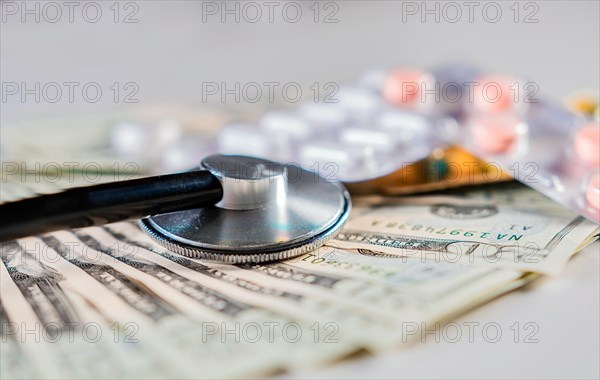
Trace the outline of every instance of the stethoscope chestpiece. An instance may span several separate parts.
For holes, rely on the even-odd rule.
[[[342,184],[329,181],[294,164],[282,164],[263,159],[244,156],[226,155],[214,155],[202,160],[201,168],[210,171],[219,181],[223,190],[223,198],[213,206],[191,209],[152,216],[141,220],[140,225],[160,244],[171,251],[190,257],[213,261],[231,263],[252,263],[285,259],[314,250],[336,235],[347,220],[351,209],[351,200],[348,192]]]

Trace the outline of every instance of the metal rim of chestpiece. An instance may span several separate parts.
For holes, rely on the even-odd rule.
[[[209,171],[218,178],[223,188],[223,199],[214,206],[157,215],[142,219],[139,224],[153,239],[165,248],[188,257],[223,263],[253,263],[286,259],[314,250],[335,236],[345,224],[351,209],[350,195],[342,184],[328,181],[314,173],[292,164],[285,165],[262,159],[240,156],[214,155],[202,161],[201,168]]]

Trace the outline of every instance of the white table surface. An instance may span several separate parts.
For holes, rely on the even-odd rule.
[[[305,20],[299,23],[202,23],[200,1],[159,1],[135,1],[139,7],[138,24],[116,24],[105,19],[95,25],[80,21],[51,23],[22,22],[10,18],[0,24],[0,71],[2,82],[35,82],[94,81],[107,86],[114,82],[135,81],[140,86],[139,105],[199,100],[202,81],[282,81],[295,81],[307,87],[313,82],[348,81],[372,67],[405,64],[432,66],[448,62],[463,61],[488,69],[526,76],[538,83],[542,96],[558,101],[571,91],[583,88],[598,89],[600,81],[600,13],[598,1],[538,1],[538,24],[514,23],[509,14],[496,24],[485,22],[479,17],[472,24],[463,19],[455,24],[416,21],[402,22],[402,1],[339,1],[338,24],[316,24]],[[513,342],[511,337],[490,344],[479,335],[453,343],[432,340],[414,345],[410,349],[347,361],[336,365],[291,375],[295,377],[335,378],[599,378],[600,279],[599,244],[595,243],[579,254],[560,276],[537,281],[534,285],[502,297],[459,318],[457,322],[497,323],[507,335],[514,323],[536,323],[538,343]],[[74,102],[38,103],[11,98],[1,103],[1,123],[28,118],[105,112],[117,106],[108,99],[92,104],[78,100]],[[513,2],[498,1],[505,13]]]

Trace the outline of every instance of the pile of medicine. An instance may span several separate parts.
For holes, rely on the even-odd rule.
[[[116,125],[114,133],[117,151],[127,153],[127,147],[136,146],[143,149],[156,144],[161,145],[161,169],[166,171],[181,170],[195,166],[204,155],[216,153],[252,155],[282,162],[295,162],[327,179],[353,183],[382,177],[425,158],[436,149],[456,145],[502,169],[518,180],[600,224],[600,126],[597,118],[584,117],[539,99],[537,85],[524,79],[501,75],[490,75],[466,66],[447,66],[433,70],[403,68],[370,71],[353,84],[343,86],[327,101],[307,101],[292,109],[273,109],[263,114],[255,124],[234,122],[223,126],[213,141],[177,138],[173,126],[157,126],[149,136],[146,128],[143,134],[130,124]],[[124,144],[124,135],[130,140],[143,136],[145,144]]]

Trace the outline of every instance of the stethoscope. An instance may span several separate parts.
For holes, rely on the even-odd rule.
[[[231,263],[252,263],[290,258],[315,249],[336,235],[349,216],[351,205],[349,193],[342,184],[329,181],[294,164],[283,164],[263,159],[245,156],[216,154],[208,157],[201,162],[200,169],[186,172],[70,189],[57,193],[21,200],[0,205],[3,217],[0,222],[0,242],[58,230],[94,226],[142,217],[139,224],[155,241],[171,251],[194,258]]]

